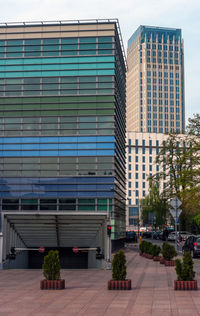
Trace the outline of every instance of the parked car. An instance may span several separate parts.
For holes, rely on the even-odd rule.
[[[126,234],[126,242],[137,242],[137,235],[135,231],[127,231]]]
[[[195,236],[193,235],[191,236],[189,236],[186,240],[182,248],[182,252],[185,253],[183,252],[189,251],[191,254],[193,258],[194,258],[200,255],[200,235]]]
[[[181,236],[181,241],[185,241],[191,234],[189,232],[185,231],[180,231],[178,232],[177,233],[178,237]],[[168,240],[171,241],[175,241],[176,232],[175,234],[175,232],[171,232],[168,237]]]
[[[160,239],[160,235],[161,231],[157,231],[153,233],[153,239],[159,240]]]
[[[172,227],[168,227],[162,231],[159,236],[160,239],[166,241],[168,240],[168,237],[171,232],[173,232],[174,229]]]
[[[168,236],[168,241],[175,241],[175,234],[176,236],[175,232],[171,232]]]
[[[181,236],[183,241],[184,241],[192,234],[186,231],[180,231],[179,233]]]
[[[142,238],[152,238],[152,237],[154,233],[154,231],[147,231],[142,233]]]

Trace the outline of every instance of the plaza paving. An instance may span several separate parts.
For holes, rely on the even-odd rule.
[[[98,316],[102,315],[109,316],[131,315],[138,316],[142,315],[147,316],[173,316],[177,315],[184,316],[193,316],[200,315],[200,291],[173,291],[173,282],[176,277],[175,271],[173,267],[166,267],[158,263],[139,256],[138,252],[130,248],[126,249],[128,278],[132,279],[132,291],[107,291],[107,282],[111,277],[111,270],[62,270],[61,276],[66,280],[66,290],[39,290],[39,283],[42,278],[42,270],[0,270],[0,315],[25,316],[25,315],[34,316],[84,315],[91,316]],[[200,276],[197,274],[198,283],[200,288]]]

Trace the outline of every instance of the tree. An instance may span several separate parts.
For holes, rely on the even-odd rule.
[[[190,118],[188,119],[189,123],[187,127],[187,130],[188,134],[199,136],[200,136],[200,114],[196,113],[193,118]]]
[[[159,186],[159,182],[150,178],[149,179],[149,193],[142,201],[141,199],[142,211],[142,216],[143,222],[148,223],[149,223],[149,215],[154,215],[155,213],[155,223],[154,221],[155,228],[158,227],[162,226],[166,224],[167,215],[168,211],[168,206],[166,202],[166,200],[160,193]]]
[[[162,148],[156,158],[156,162],[162,166],[163,171],[159,172],[157,176],[161,179],[166,180],[165,195],[167,199],[171,199],[172,197],[177,196],[181,200],[182,204],[181,206],[182,210],[181,216],[180,218],[182,229],[188,229],[189,226],[191,226],[192,216],[196,211],[199,207],[200,177],[200,143],[197,137],[193,135],[183,135],[171,134],[165,142]]]

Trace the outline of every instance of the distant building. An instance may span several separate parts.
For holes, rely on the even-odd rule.
[[[127,131],[158,133],[166,133],[173,132],[182,133],[185,129],[185,103],[184,96],[185,92],[184,87],[184,58],[183,41],[181,33],[181,29],[176,29],[145,26],[140,26],[132,35],[128,42],[127,59],[128,68],[127,77]]]

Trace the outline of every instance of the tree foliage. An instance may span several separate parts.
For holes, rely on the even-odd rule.
[[[165,225],[168,211],[168,206],[166,202],[166,200],[160,192],[159,187],[159,182],[150,178],[149,181],[149,193],[142,201],[141,199],[142,211],[142,219],[144,223],[149,223],[149,214],[151,215],[155,215],[155,221],[154,223],[155,227],[159,227]]]
[[[199,136],[200,136],[200,114],[196,113],[193,118],[190,118],[188,119],[189,123],[187,127],[187,130],[188,134]]]
[[[56,250],[50,250],[46,256],[44,258],[44,262],[42,266],[43,270],[43,273],[44,277],[48,280],[59,280],[60,278],[60,268],[61,270],[60,263],[59,252]]]
[[[112,279],[115,280],[125,280],[126,278],[126,258],[125,254],[123,250],[122,250],[118,252],[114,255],[114,257],[112,263]]]
[[[182,209],[182,213],[180,218],[182,227],[182,229],[187,229],[191,225],[192,217],[198,210],[200,206],[199,200],[200,186],[200,146],[199,137],[192,135],[184,135],[170,134],[156,158],[156,162],[162,166],[162,171],[159,172],[159,179],[166,180],[165,195],[167,199],[171,199],[172,197],[176,196],[180,199],[182,203],[181,207]]]
[[[194,280],[195,274],[194,270],[193,269],[193,263],[194,265],[190,252],[185,252],[183,255],[183,259],[182,263],[180,259],[176,259],[175,262],[175,268],[177,275],[179,281],[190,281]]]

